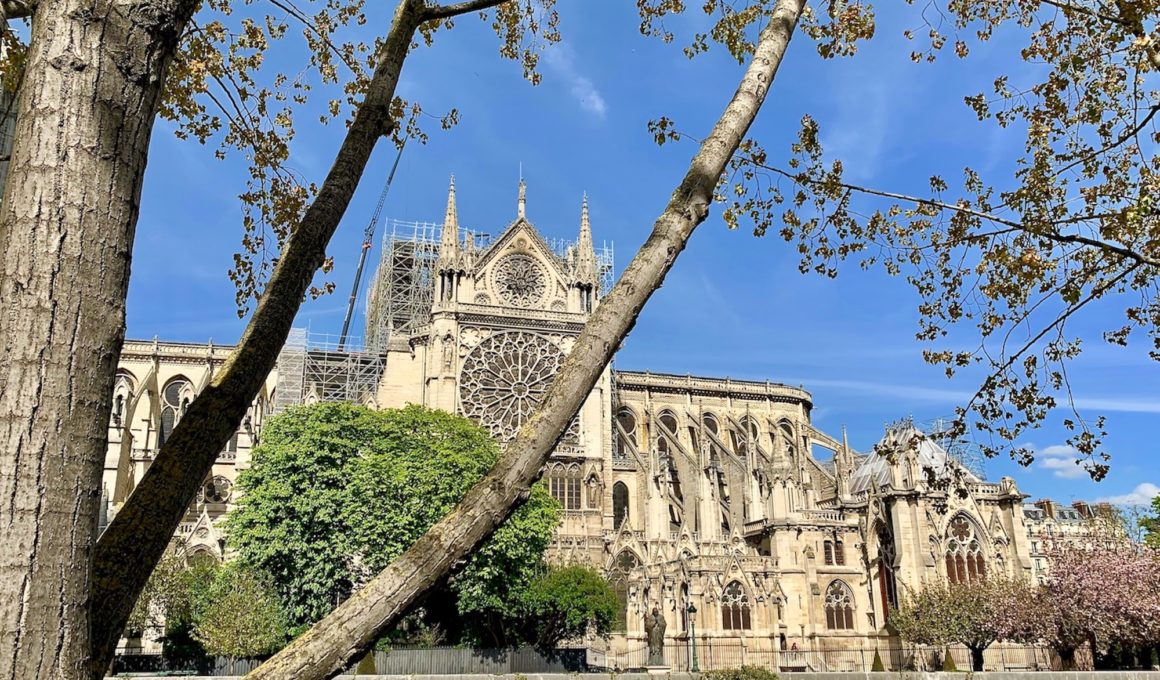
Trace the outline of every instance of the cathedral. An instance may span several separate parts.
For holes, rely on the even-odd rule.
[[[683,654],[694,626],[697,646],[730,643],[748,650],[871,649],[888,638],[887,613],[904,593],[936,578],[962,582],[998,572],[1030,576],[1033,569],[1022,495],[1011,478],[988,483],[905,420],[890,426],[872,454],[851,450],[844,433],[826,434],[811,423],[812,397],[806,390],[773,382],[607,369],[593,389],[552,456],[543,476],[564,510],[549,559],[594,565],[607,575],[622,601],[618,630],[607,644],[610,658],[645,648],[644,616],[658,607],[666,620],[667,654]],[[341,398],[383,409],[417,403],[461,414],[485,426],[500,443],[509,440],[532,413],[610,282],[611,254],[594,246],[586,197],[580,211],[576,242],[551,244],[527,218],[525,189],[521,181],[515,219],[492,240],[461,229],[453,182],[442,226],[387,242],[368,297],[366,346],[356,349],[313,342],[303,332],[294,333],[237,432],[223,452],[179,532],[189,549],[224,558],[229,546],[219,522],[236,500],[232,482],[260,438],[264,419],[293,404]],[[192,400],[226,358],[231,347],[155,341],[126,341],[114,396],[104,488],[107,517],[115,513]],[[966,493],[948,493],[930,480],[956,472]]]

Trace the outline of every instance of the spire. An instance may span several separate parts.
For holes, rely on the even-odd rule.
[[[442,248],[457,248],[459,237],[454,175],[451,175],[445,217],[442,231],[441,244]]]
[[[585,193],[583,197],[580,230],[575,252],[576,260],[575,264],[577,282],[595,286],[598,276],[596,259],[590,225],[588,201]]]
[[[526,185],[521,175],[519,186],[518,202],[517,211],[517,218],[522,219],[526,219]]]
[[[459,230],[454,179],[452,174],[449,189],[445,217],[442,229],[438,259],[438,267],[440,271],[451,271],[459,268],[460,253],[459,242]]]

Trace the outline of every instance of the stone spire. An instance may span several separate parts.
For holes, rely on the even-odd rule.
[[[575,252],[576,264],[576,277],[579,283],[595,286],[598,278],[597,265],[589,219],[589,211],[586,192],[583,197],[580,230]]]
[[[449,189],[445,217],[441,234],[441,240],[438,258],[440,270],[454,269],[458,262],[460,253],[459,240],[459,230],[454,179],[452,174]]]
[[[517,219],[526,219],[526,185],[522,177],[521,178],[519,184],[518,202],[517,209]]]

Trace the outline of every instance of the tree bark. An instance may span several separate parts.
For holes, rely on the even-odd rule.
[[[115,0],[93,4],[84,0],[40,0],[33,16],[28,57],[19,98],[14,144],[0,216],[0,488],[0,679],[83,678],[89,673],[89,565],[95,539],[116,361],[123,341],[130,258],[152,125],[167,70],[181,33],[196,4],[193,0]]]
[[[98,541],[94,558],[92,596],[95,667],[107,667],[135,602],[219,454],[238,427],[255,395],[275,364],[313,275],[324,263],[327,244],[339,225],[378,140],[390,132],[393,124],[389,112],[402,67],[418,27],[433,17],[478,10],[498,5],[507,0],[476,0],[460,8],[428,5],[424,0],[400,0],[363,101],[359,106],[333,164],[316,197],[291,235],[253,316],[235,349],[211,382],[191,404],[133,492]]]
[[[717,182],[762,105],[796,26],[804,0],[778,0],[737,91],[693,160],[687,173],[654,226],[653,232],[608,295],[599,304],[534,415],[525,423],[492,470],[466,494],[462,501],[378,576],[294,642],[250,674],[246,680],[294,679],[313,680],[334,677],[364,654],[383,631],[472,552],[526,498],[547,457],[636,320],[645,303],[661,283],[694,230],[706,218]]]

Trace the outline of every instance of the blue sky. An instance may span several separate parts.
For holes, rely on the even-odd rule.
[[[521,79],[517,65],[497,58],[497,40],[482,22],[469,17],[408,59],[399,91],[435,114],[458,107],[462,123],[446,133],[431,119],[429,144],[408,146],[384,212],[388,219],[440,221],[450,174],[455,173],[461,224],[493,235],[513,218],[520,167],[528,184],[528,216],[548,237],[575,237],[583,191],[589,196],[594,237],[614,243],[619,270],[643,241],[695,150],[692,142],[656,147],[646,129],[647,121],[666,115],[694,137],[707,132],[735,87],[741,68],[718,48],[690,62],[675,45],[639,36],[632,3],[561,0],[563,42],[545,54],[538,88]],[[909,415],[920,421],[951,414],[975,386],[967,377],[950,381],[924,363],[914,338],[917,301],[906,282],[850,267],[834,281],[798,274],[794,253],[778,238],[727,230],[716,211],[699,231],[645,311],[615,363],[621,368],[761,379],[804,385],[814,395],[816,424],[835,434],[847,425],[852,446],[866,451],[881,435],[884,423]],[[1029,68],[1012,60],[1016,45],[1003,35],[965,60],[915,65],[901,30],[918,25],[917,7],[899,6],[897,15],[880,16],[878,36],[853,59],[822,62],[804,34],[796,37],[753,133],[777,159],[791,141],[803,113],[819,119],[827,152],[844,159],[848,178],[893,190],[918,192],[931,173],[956,178],[965,164],[1005,177],[1021,139],[978,122],[962,103],[962,96],[985,90],[997,74],[1027,75]],[[129,294],[129,337],[224,343],[235,342],[244,324],[234,313],[233,288],[226,275],[241,235],[242,160],[215,161],[211,149],[174,139],[170,125],[158,124],[143,196]],[[987,462],[989,478],[1012,474],[1033,497],[1126,499],[1160,492],[1154,433],[1160,414],[1160,367],[1140,348],[1111,348],[1097,342],[1099,321],[1115,317],[1115,305],[1104,305],[1085,321],[1089,351],[1070,369],[1079,400],[1108,415],[1113,472],[1098,486],[1074,465],[1056,421],[1022,439],[1042,454],[1030,470],[1001,459]],[[331,248],[337,293],[303,305],[296,324],[324,333],[338,333],[365,226],[394,158],[394,149],[381,144]],[[342,125],[321,126],[302,114],[291,165],[309,179],[320,182],[341,137]],[[668,22],[677,32],[694,30],[700,19],[695,15]]]

